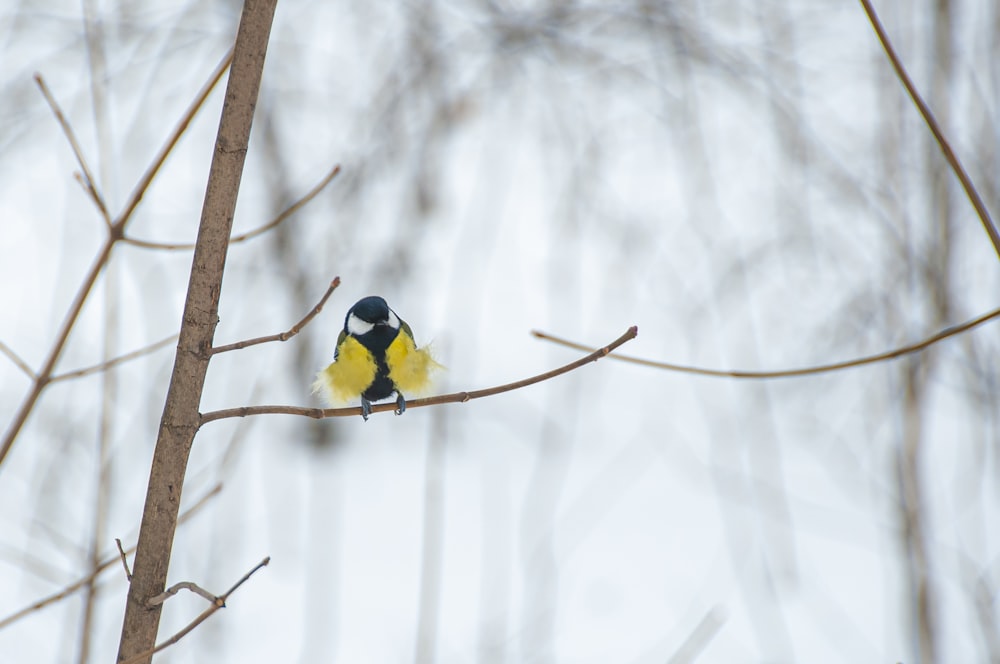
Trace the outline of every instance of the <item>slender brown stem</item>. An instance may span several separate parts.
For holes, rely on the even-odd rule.
[[[82,180],[78,180],[94,201],[107,226],[111,226],[111,219],[103,197],[97,189],[94,177],[86,161],[81,148],[69,123],[41,75],[36,72],[34,79],[66,137],[82,172]]]
[[[1000,235],[978,191],[951,146],[930,108],[919,93],[897,54],[870,0],[860,0],[866,14],[898,77],[923,118],[977,213],[983,226],[993,245],[996,253],[1000,257]]]
[[[925,350],[940,341],[960,334],[991,320],[1000,317],[1000,307],[956,326],[947,328],[919,342],[874,355],[833,363],[802,368],[761,371],[727,370],[704,368],[650,360],[617,354],[611,355],[612,359],[660,369],[706,376],[754,379],[767,379],[793,377],[821,374],[885,361]],[[589,346],[571,341],[540,331],[535,330],[531,333],[538,338],[581,351],[592,350]]]
[[[326,302],[333,292],[340,284],[339,276],[333,279],[325,293],[320,300],[306,316],[288,330],[281,333],[246,340],[212,348],[212,354],[217,354],[268,342],[279,341],[284,342],[297,335],[314,317],[320,313]]]
[[[232,56],[231,51],[213,74],[186,112],[157,156],[140,180],[124,209],[109,226],[108,236],[83,280],[73,300],[41,369],[36,373],[34,382],[0,441],[0,462],[1,466],[43,391],[52,380],[52,373],[79,315],[110,255],[115,244],[122,239],[127,224],[146,190],[167,157],[230,63]],[[79,153],[79,148],[71,132],[66,134],[75,152]],[[47,88],[38,76],[43,95],[47,93]],[[59,111],[56,116],[61,125],[66,121]],[[84,162],[80,153],[78,160],[84,169]]]
[[[37,377],[34,372],[28,364],[12,349],[1,341],[0,342],[0,352],[7,356],[18,368],[30,378],[33,380]]]
[[[230,239],[230,245],[240,243],[262,234],[276,227],[314,199],[340,172],[340,165],[338,164],[316,185],[308,192],[266,224],[245,233],[234,236]],[[188,243],[167,243],[142,240],[129,237],[125,237],[123,242],[140,248],[170,250],[190,250],[194,248],[194,244]]]
[[[79,288],[61,325],[54,342],[31,388],[19,407],[0,444],[0,467],[2,465],[20,431],[44,389],[50,381],[53,370],[65,347],[67,341],[85,302],[105,265],[109,257],[115,241],[109,236],[91,266]]]
[[[113,367],[145,355],[150,354],[176,341],[178,336],[177,334],[173,334],[154,343],[98,364],[64,373],[52,376],[49,382],[55,382],[67,380],[102,372]]]
[[[466,391],[406,401],[407,409],[450,403],[461,403],[526,387],[553,378],[601,359],[625,343],[636,337],[638,327],[632,326],[620,337],[606,346],[592,351],[586,356],[576,361],[551,371],[518,381],[495,387],[472,391]],[[267,414],[284,414],[301,416],[319,419],[360,415],[361,411],[360,407],[328,409],[273,405],[240,407],[207,412],[201,415],[200,425],[222,419]],[[397,406],[393,403],[372,405],[372,413],[394,411]]]
[[[205,83],[151,163],[137,183],[122,211],[116,218],[113,225],[118,228],[120,233],[124,234],[124,226],[128,221],[161,167],[187,129],[194,118],[231,64],[234,50],[230,49],[210,76],[209,80]]]

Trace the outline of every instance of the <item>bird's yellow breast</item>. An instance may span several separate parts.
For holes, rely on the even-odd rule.
[[[354,338],[347,335],[337,349],[337,359],[319,373],[313,387],[315,391],[324,393],[329,401],[334,404],[346,402],[356,398],[362,394],[374,380],[377,370],[377,365],[370,351]]]
[[[386,363],[389,369],[389,377],[395,386],[398,392],[405,394],[419,394],[426,391],[431,386],[431,373],[435,370],[441,368],[426,348],[417,348],[412,338],[407,334],[401,331],[386,350]]]
[[[337,350],[337,359],[318,373],[312,391],[323,393],[331,404],[341,404],[357,398],[375,381],[378,365],[372,353],[353,337],[345,335]],[[441,367],[426,348],[417,348],[412,338],[401,330],[385,351],[385,361],[389,371],[389,378],[398,392],[407,395],[424,393],[432,386],[431,373]]]

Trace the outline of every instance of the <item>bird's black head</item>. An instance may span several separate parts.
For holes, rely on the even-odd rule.
[[[376,296],[370,296],[360,300],[348,311],[345,321],[345,331],[350,335],[359,340],[367,348],[379,357],[398,334],[402,324],[400,319],[388,306],[383,298]]]
[[[360,300],[348,311],[346,324],[352,314],[363,321],[369,323],[374,324],[388,321],[390,310],[387,303],[382,297],[376,296],[369,296]]]

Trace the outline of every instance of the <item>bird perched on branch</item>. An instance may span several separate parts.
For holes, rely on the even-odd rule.
[[[442,368],[433,358],[427,347],[420,348],[416,346],[411,328],[391,309],[382,297],[370,296],[357,301],[347,312],[343,329],[338,336],[333,362],[319,372],[313,386],[313,392],[322,392],[330,404],[340,404],[360,396],[362,416],[366,421],[371,413],[372,403],[396,394],[396,415],[402,414],[406,407],[404,393],[421,393],[430,387],[432,371]]]

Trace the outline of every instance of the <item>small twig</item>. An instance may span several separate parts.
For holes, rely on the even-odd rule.
[[[190,623],[172,636],[152,649],[135,655],[120,664],[133,664],[146,659],[179,641],[221,608],[225,608],[229,596],[234,592],[255,573],[270,562],[270,557],[266,557],[248,572],[228,590],[222,595],[217,597],[209,594],[202,590],[198,594],[206,597],[211,602],[211,606],[204,611]]]
[[[608,345],[593,351],[588,355],[576,361],[551,371],[529,378],[500,386],[473,391],[455,393],[406,401],[407,409],[450,403],[461,403],[510,391],[532,385],[558,376],[600,359],[637,336],[637,326],[632,326],[623,335]],[[241,407],[207,412],[201,415],[200,424],[228,418],[267,414],[284,414],[302,416],[318,419],[361,415],[361,407],[355,407],[328,409],[273,405]],[[398,407],[393,403],[372,405],[371,413],[393,411]]]
[[[996,253],[1000,256],[1000,236],[985,204],[947,139],[929,107],[920,95],[897,54],[870,0],[860,0],[864,10],[872,26],[896,73],[927,125],[977,213],[983,226],[993,245]]]
[[[119,538],[115,538],[116,545],[118,549],[120,556],[121,562],[124,569],[127,580],[131,583],[132,576],[131,572],[129,568],[127,559],[127,555]]]
[[[308,192],[266,224],[248,232],[231,237],[230,246],[248,240],[274,228],[283,222],[315,198],[340,172],[340,165],[338,164],[316,185]],[[126,237],[122,240],[128,244],[141,248],[167,250],[191,250],[196,246],[192,243],[170,243],[149,241]]]
[[[32,613],[70,596],[93,581],[100,574],[109,568],[116,562],[120,561],[120,555],[115,555],[102,561],[98,567],[89,574],[59,591],[43,598],[20,610],[0,620],[0,630]],[[212,498],[220,494],[223,486],[220,482],[180,516],[178,520],[179,524],[187,521],[199,511]],[[135,552],[135,546],[131,546],[125,550],[125,556]]]
[[[177,340],[178,334],[173,334],[168,337],[144,347],[95,365],[56,375],[51,378],[49,382],[54,382],[66,380],[84,376],[100,372],[136,358],[152,353],[164,347]]]
[[[162,593],[150,598],[146,601],[146,605],[151,608],[163,603],[170,597],[174,596],[181,590],[188,590],[206,599],[211,603],[217,603],[219,598],[213,594],[203,589],[193,582],[184,581],[175,584]]]
[[[255,345],[275,341],[284,342],[298,334],[314,317],[318,315],[333,292],[340,284],[339,276],[333,279],[327,290],[312,310],[302,319],[285,332],[246,340],[212,348],[211,353],[216,354],[244,348]]]
[[[828,364],[802,368],[762,371],[728,370],[710,369],[650,360],[617,354],[610,355],[612,359],[660,369],[706,376],[754,379],[767,379],[792,377],[821,374],[875,363],[922,351],[938,342],[969,330],[986,322],[1000,317],[1000,307],[957,326],[947,328],[919,342],[874,355]],[[588,351],[590,347],[540,331],[532,330],[532,336],[577,350]]]
[[[8,346],[1,341],[0,342],[0,352],[7,356],[10,360],[30,378],[34,380],[37,376],[28,364]]]
[[[82,173],[77,179],[94,201],[106,224],[109,229],[112,223],[110,215],[102,196],[96,187],[95,180],[73,131],[56,100],[48,88],[41,74],[35,73],[34,79],[69,142]]]

